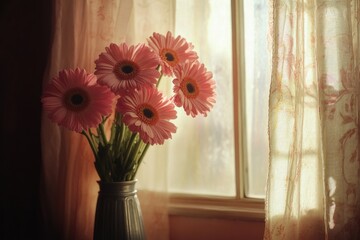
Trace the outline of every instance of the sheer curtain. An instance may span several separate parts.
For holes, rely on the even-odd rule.
[[[164,0],[99,0],[95,1],[83,0],[54,0],[53,19],[53,38],[48,68],[44,78],[44,85],[63,68],[74,68],[78,66],[84,68],[90,72],[94,71],[94,61],[103,50],[112,42],[119,43],[125,41],[130,44],[144,42],[154,32],[164,33],[174,30],[174,1]],[[95,207],[98,189],[97,183],[98,177],[93,164],[93,156],[86,140],[82,135],[62,129],[49,121],[45,115],[42,119],[42,147],[43,179],[41,192],[45,228],[44,239],[92,239],[93,224]],[[162,150],[155,147],[147,155],[138,175],[139,182],[138,187],[140,189],[139,196],[143,212],[148,239],[168,239],[168,229],[166,185],[166,162],[161,153]]]
[[[360,191],[359,126],[359,85],[360,51],[359,46],[360,4],[358,0],[331,1],[319,0],[304,0],[288,1],[274,0],[270,2],[271,8],[272,69],[269,115],[270,159],[267,193],[265,239],[305,239],[309,240],[330,239],[360,239]]]

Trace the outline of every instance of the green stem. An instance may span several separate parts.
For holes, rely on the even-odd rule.
[[[86,131],[83,130],[81,133],[82,134],[85,136],[91,148],[94,155],[95,159],[97,158],[97,152],[94,144],[92,138],[90,138],[88,134],[87,135]]]
[[[133,146],[137,133],[135,132],[133,133],[132,134],[130,140],[129,139],[126,149],[127,156],[126,154],[125,162],[127,162],[130,155],[131,149],[132,145]]]
[[[116,128],[117,124],[116,122],[117,120],[117,112],[116,115],[114,119],[111,127],[111,131],[110,138],[109,142],[112,144],[115,138],[115,136],[117,132],[117,126]]]
[[[146,154],[146,153],[149,148],[150,144],[148,143],[147,143],[141,154],[141,155],[137,162],[136,168],[134,172],[132,177],[130,178],[134,179],[141,164],[143,159]]]
[[[118,159],[120,155],[121,151],[121,145],[123,134],[123,128],[124,128],[123,124],[120,120],[121,116],[119,115],[116,116],[116,122],[115,120],[114,124],[116,127],[116,129],[114,139],[112,143],[113,145],[114,155],[116,159]]]
[[[90,129],[89,130],[89,134],[85,133],[87,132],[83,130],[81,133],[82,134],[85,136],[91,148],[95,158],[94,164],[98,174],[101,180],[109,181],[109,178],[106,176],[106,172],[103,165],[99,162],[98,155],[94,142],[94,138],[93,140],[94,135],[92,133]]]
[[[132,133],[131,138],[129,139],[127,147],[125,152],[126,154],[126,156],[123,163],[124,176],[125,180],[129,180],[128,178],[129,174],[131,179],[133,169],[136,164],[136,159],[135,157],[139,147],[142,141],[139,139],[136,141],[138,135],[136,134],[138,133]]]
[[[163,76],[163,75],[162,71],[161,74],[157,82],[156,87],[157,89],[158,87]]]
[[[106,145],[108,144],[108,141],[106,137],[104,126],[103,122],[99,124],[98,131],[99,136],[102,140],[103,144]]]
[[[88,131],[89,135],[89,136],[93,142],[97,143],[95,144],[98,145],[99,143],[99,137],[93,134],[90,128]]]

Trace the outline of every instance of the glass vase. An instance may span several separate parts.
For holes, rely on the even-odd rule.
[[[146,239],[145,236],[143,221],[140,205],[137,195],[137,191],[135,185],[137,181],[114,182],[106,182],[98,181],[100,190],[98,194],[95,216],[94,233],[94,240],[141,240]]]

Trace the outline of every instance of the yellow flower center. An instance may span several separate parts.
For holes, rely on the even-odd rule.
[[[116,76],[118,79],[119,80],[127,80],[132,79],[138,74],[139,68],[134,62],[125,60],[127,61],[118,62],[115,66],[114,65],[113,71]]]
[[[188,78],[186,78],[181,82],[180,87],[182,91],[187,98],[196,98],[198,96],[199,92],[199,90],[196,81],[193,81],[195,80]]]
[[[63,99],[63,103],[66,109],[77,112],[79,112],[83,110],[89,105],[90,99],[87,92],[84,89],[80,88],[72,88],[74,89],[69,89],[64,95]]]

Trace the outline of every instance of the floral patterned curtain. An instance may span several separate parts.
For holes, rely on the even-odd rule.
[[[53,0],[53,39],[48,67],[44,77],[44,84],[48,82],[64,68],[84,68],[89,72],[93,72],[95,66],[94,62],[110,43],[120,43],[125,41],[129,44],[146,43],[146,39],[155,31],[164,34],[168,31],[174,31],[173,14],[174,2],[167,0],[97,0],[93,1],[83,0]],[[95,170],[92,153],[85,138],[80,134],[60,128],[44,115],[42,119],[42,188],[41,186],[43,215],[45,223],[44,234],[44,239],[79,239],[83,240],[92,239],[95,208],[98,191],[97,181],[99,178]],[[138,194],[143,213],[147,238],[160,240],[169,238],[166,186],[166,159],[157,157],[160,152],[149,151],[144,161],[146,169],[140,169],[138,176],[139,180],[137,186],[140,190]]]
[[[269,122],[270,156],[267,192],[265,239],[304,239],[308,240],[331,239],[360,239],[360,195],[359,120],[360,45],[360,2],[356,0],[274,0],[269,2],[271,7],[270,22],[271,28],[270,35],[272,50],[272,71],[270,95]]]

